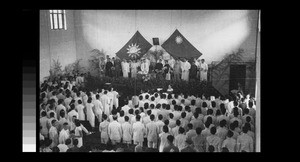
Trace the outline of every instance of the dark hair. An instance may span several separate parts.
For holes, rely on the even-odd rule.
[[[141,94],[139,97],[139,100],[143,100],[143,96]]]
[[[248,127],[246,126],[245,125],[242,129],[243,134],[244,133],[247,133],[248,131]]]
[[[153,109],[154,109],[155,105],[152,103],[151,105],[150,103],[150,108]]]
[[[249,101],[248,105],[251,109],[253,105],[253,102],[251,101]]]
[[[179,132],[181,134],[182,134],[186,131],[185,130],[183,127],[179,127],[178,133]]]
[[[117,120],[118,117],[115,115],[111,116],[113,117],[113,120]]]
[[[181,115],[182,118],[185,118],[186,116],[186,112],[182,112]]]
[[[196,130],[196,132],[199,136],[201,134],[202,130],[202,128],[201,127],[197,127]]]
[[[163,128],[163,132],[167,133],[168,131],[168,126],[164,125]]]
[[[67,145],[71,144],[71,139],[69,138],[65,140],[65,144]]]
[[[140,111],[137,109],[135,111],[135,115],[138,115]]]
[[[214,135],[216,132],[216,127],[215,126],[211,127],[210,132],[210,133]]]
[[[202,107],[206,108],[207,107],[207,103],[205,102],[203,102],[202,105]]]
[[[216,107],[216,103],[217,102],[213,101],[212,100],[211,105],[214,109]]]
[[[129,117],[127,116],[124,117],[124,118],[126,122],[129,121]]]
[[[244,115],[245,114],[249,114],[249,110],[250,109],[246,108],[244,109],[243,110]]]
[[[174,140],[174,136],[170,135],[168,135],[167,138],[170,143],[173,143]]]
[[[210,128],[209,127],[211,123],[207,120],[204,125],[205,125],[206,128]]]
[[[246,122],[249,122],[247,123],[251,122],[251,117],[249,116],[246,117]]]
[[[226,147],[222,147],[222,151],[220,152],[229,152],[228,148]]]
[[[232,122],[229,126],[229,128],[233,131],[236,127],[237,126],[233,123]]]
[[[164,122],[165,125],[169,125],[169,120],[167,118]]]
[[[230,139],[233,135],[233,132],[230,130],[228,130],[227,135]]]
[[[175,105],[176,103],[176,101],[174,100],[172,100],[172,105]]]
[[[150,115],[150,119],[152,122],[155,118],[155,115],[153,114]]]
[[[65,116],[65,111],[64,110],[60,110],[60,115],[63,119]]]
[[[105,121],[107,119],[107,115],[105,114],[103,114],[102,117]]]
[[[196,101],[197,100],[192,99],[194,100],[191,100],[191,105],[195,105]]]
[[[171,118],[172,120],[174,116],[173,113],[169,113],[170,120]]]
[[[187,126],[189,129],[193,129],[193,124],[192,123],[188,123]]]
[[[223,120],[220,121],[220,127],[222,127],[226,126],[227,122],[224,118]]]
[[[215,149],[214,146],[210,145],[208,147],[208,152],[214,152]]]
[[[136,115],[136,121],[140,121],[141,116],[140,115]]]
[[[134,111],[131,107],[128,111],[129,114],[133,114]]]
[[[159,120],[162,120],[163,119],[163,115],[161,114],[159,114],[158,117]]]
[[[207,115],[212,115],[213,114],[213,110],[212,109],[208,109],[207,111]]]
[[[76,146],[77,146],[79,141],[77,140],[79,139],[73,139],[73,145]]]
[[[44,111],[41,112],[42,117],[46,116],[48,114]]]
[[[147,103],[144,103],[144,108],[147,109],[149,108],[149,103],[145,102]]]
[[[76,102],[78,102],[78,104],[82,104],[82,101],[80,99]]]
[[[51,122],[52,127],[56,121],[57,123],[57,120],[53,119]]]
[[[176,121],[176,125],[179,126],[181,125],[181,122],[178,118]]]

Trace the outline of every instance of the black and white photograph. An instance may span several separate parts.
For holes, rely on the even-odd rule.
[[[92,153],[111,152],[155,152],[159,153],[170,152],[185,152],[206,153],[229,152],[261,152],[261,120],[260,101],[261,89],[260,84],[261,66],[260,41],[261,27],[260,23],[261,13],[259,9],[244,10],[240,9],[230,10],[186,10],[182,9],[152,10],[133,9],[121,10],[78,10],[51,9],[47,10],[39,10],[39,74],[37,86],[38,97],[36,117],[38,123],[36,129],[38,135],[36,148],[37,152],[88,152]]]

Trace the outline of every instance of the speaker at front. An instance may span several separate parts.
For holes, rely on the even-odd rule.
[[[153,38],[153,45],[159,45],[159,39],[157,38]]]

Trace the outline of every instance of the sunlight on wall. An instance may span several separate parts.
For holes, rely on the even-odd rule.
[[[176,28],[201,52],[203,53],[202,58],[206,59],[207,63],[214,61],[220,61],[226,53],[229,53],[239,48],[249,35],[251,26],[247,10],[195,10],[187,11],[189,10],[180,11],[176,10],[170,11],[166,10],[162,11],[147,11],[139,10],[136,14],[134,10],[116,11],[104,10],[106,11],[82,11],[81,17],[83,26],[82,30],[86,42],[93,48],[102,49],[112,56],[121,49],[138,29],[145,38],[152,44],[152,37],[159,37],[161,45],[171,34]]]

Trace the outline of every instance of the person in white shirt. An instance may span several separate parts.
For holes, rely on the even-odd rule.
[[[215,152],[221,152],[221,148],[222,142],[220,138],[220,136],[219,138],[216,134],[216,127],[214,126],[210,128],[210,134],[212,135],[207,136],[206,139],[206,146],[207,150],[206,150],[208,153],[208,148],[211,144],[214,148]]]
[[[114,115],[113,120],[108,126],[108,134],[113,145],[117,144],[121,142],[122,135],[122,131],[121,124],[117,122],[117,116],[115,116]]]
[[[85,121],[85,117],[84,108],[85,108],[82,104],[82,100],[79,99],[78,102],[78,106],[77,104],[76,109],[78,113],[78,119],[81,121]]]
[[[68,129],[68,124],[66,121],[63,125],[63,129],[60,131],[59,136],[59,142],[60,144],[64,144],[67,138],[68,139],[70,137],[70,133]]]
[[[94,108],[94,104],[90,103],[92,102],[92,98],[90,96],[87,101],[86,107],[86,111],[87,119],[89,122],[92,128],[92,130],[94,130],[95,124],[95,119]]]
[[[61,110],[65,110],[63,111],[66,112],[66,108],[67,107],[63,106],[63,102],[64,100],[63,99],[59,99],[58,102],[58,107],[57,105],[56,110],[57,118],[59,121],[60,117],[59,115]]]
[[[162,121],[163,117],[161,114],[158,116],[158,120],[154,123],[158,126],[159,129],[159,133],[163,132],[162,131],[162,127],[164,126],[164,122]],[[154,114],[153,113],[153,115],[154,115]]]
[[[181,78],[182,80],[187,81],[189,80],[189,71],[191,67],[191,65],[185,58],[183,62],[181,62],[182,77],[181,75]]]
[[[220,137],[222,143],[224,141],[228,132],[228,129],[226,127],[227,123],[225,119],[223,119],[222,121],[221,119],[220,125],[217,129],[216,135]]]
[[[128,104],[129,104],[128,101],[129,100],[125,100],[124,106],[120,109],[124,111],[124,115],[127,116],[128,114],[128,112],[130,108]]]
[[[244,151],[249,152],[253,152],[254,150],[254,146],[252,137],[247,134],[248,130],[248,129],[245,125],[242,129],[242,133],[237,137],[237,152],[241,152]]]
[[[50,129],[49,130],[49,139],[53,140],[52,141],[51,148],[52,148],[58,145],[59,144],[59,140],[57,127],[58,123],[57,120],[53,119],[55,120],[52,120],[51,125],[52,125]]]
[[[70,147],[71,143],[71,139],[69,138],[67,139],[66,139],[65,143],[60,143],[57,147],[59,148],[60,152],[67,152],[67,151],[71,146]]]
[[[75,118],[79,118],[79,114],[77,113],[75,109],[75,105],[73,104],[71,104],[69,113],[68,114],[68,121],[71,122],[74,115],[75,116],[77,117]]]
[[[167,138],[170,134],[168,130],[168,128],[165,124],[162,128],[163,130],[163,132],[159,134],[160,143],[159,146],[159,152],[163,152],[163,149],[168,146],[168,140]]]
[[[228,152],[236,152],[236,141],[233,137],[232,139],[233,135],[233,132],[230,130],[228,130],[227,137],[223,142],[222,144],[222,148],[225,147],[230,151]]]
[[[67,93],[66,96],[65,100],[64,98],[64,104],[65,106],[69,111],[70,107],[69,105],[72,100],[70,93]]]
[[[83,135],[81,125],[82,124],[78,121],[80,120],[75,119],[75,125],[76,127],[74,133],[75,131],[74,138],[78,140],[78,145],[76,145],[80,148],[83,144]]]
[[[118,113],[120,114],[118,118],[117,117],[117,121],[121,124],[123,124],[125,121],[125,114],[123,110],[122,110]]]
[[[105,113],[108,117],[110,114],[110,104],[111,100],[110,99],[107,95],[107,94],[108,93],[106,89],[104,92],[104,95],[101,96],[100,100],[102,103],[104,115]]]
[[[182,149],[185,148],[185,142],[187,138],[186,134],[185,136],[184,133],[185,131],[183,127],[180,127],[178,131],[179,133],[176,137],[175,135],[174,145],[179,148],[179,152],[181,152]]]
[[[150,116],[150,120],[151,120],[150,122],[146,124],[146,133],[148,144],[148,148],[157,148],[157,144],[159,131],[159,128],[154,121],[155,117],[152,113]]]
[[[98,93],[96,96],[96,99],[93,103],[95,107],[95,114],[97,117],[100,124],[102,121],[103,106],[101,101],[100,100],[100,96]]]
[[[197,135],[196,131],[197,130],[193,129],[193,124],[189,123],[187,126],[187,132],[186,133],[187,139],[191,139],[190,140],[195,136]]]
[[[145,128],[147,124],[151,121],[150,116],[152,112],[151,110],[147,110],[146,115],[142,118],[142,122],[145,126]]]
[[[103,121],[99,124],[99,128],[101,141],[102,144],[107,144],[109,140],[108,132],[108,128],[109,122],[107,121],[107,117],[108,118],[106,114],[103,114]]]
[[[201,59],[200,68],[200,81],[207,81],[207,77],[208,65],[206,64],[204,59]]]
[[[48,120],[49,119],[45,116],[47,115],[45,111],[43,111],[42,114],[42,116],[39,121],[40,121],[40,125],[42,126],[41,134],[46,138],[48,138],[48,134],[50,126]]]
[[[139,145],[142,146],[143,144],[144,138],[145,132],[146,134],[144,123],[143,125],[140,121],[140,117],[141,119],[140,115],[137,115],[136,117],[136,121],[137,122],[133,123],[132,127],[133,131],[133,140],[135,145]]]
[[[122,138],[123,142],[124,143],[128,145],[132,143],[132,139],[133,133],[132,125],[129,122],[129,117],[127,116],[125,116],[125,122],[121,125],[122,131],[122,136],[123,134]]]
[[[129,63],[124,59],[121,65],[122,67],[123,77],[128,78],[128,74],[130,70],[129,65]]]

